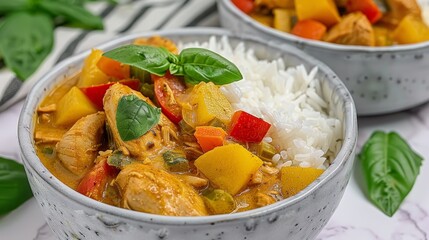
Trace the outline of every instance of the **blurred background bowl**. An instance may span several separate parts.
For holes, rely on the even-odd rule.
[[[414,107],[429,101],[429,42],[407,45],[398,45],[386,47],[371,47],[339,45],[320,41],[309,40],[262,25],[241,11],[229,0],[217,0],[221,25],[238,35],[251,35],[260,37],[268,41],[280,44],[291,44],[324,62],[338,75],[348,88],[354,99],[359,116],[375,115],[396,112]],[[429,0],[419,0],[420,5],[425,9],[429,6]]]
[[[325,225],[339,204],[351,174],[357,136],[357,119],[353,101],[345,86],[328,67],[299,50],[285,45],[281,47],[249,37],[238,37],[224,30],[199,28],[150,32],[118,38],[98,47],[104,51],[132,42],[135,38],[159,35],[170,38],[177,42],[209,41],[210,36],[228,36],[232,46],[236,46],[239,42],[245,42],[246,48],[252,48],[260,59],[274,59],[283,58],[288,67],[302,64],[308,69],[318,66],[319,70],[316,76],[321,82],[321,94],[329,105],[328,109],[331,114],[339,119],[343,125],[343,144],[331,166],[315,181],[304,190],[296,195],[274,204],[253,210],[239,213],[201,217],[173,217],[148,214],[115,207],[90,199],[68,187],[49,172],[36,155],[34,147],[34,123],[36,110],[42,100],[57,86],[79,71],[89,51],[70,58],[57,65],[37,83],[28,96],[20,117],[18,133],[22,159],[35,197],[39,204],[48,224],[60,239],[155,239],[196,239],[200,240],[219,239],[283,239],[298,240],[314,238]]]

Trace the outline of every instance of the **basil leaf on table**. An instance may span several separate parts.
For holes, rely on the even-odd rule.
[[[32,0],[0,0],[0,14],[3,14],[15,11],[19,11],[28,9],[32,6],[31,5]]]
[[[165,74],[168,69],[170,64],[169,60],[175,56],[163,48],[161,48],[150,46],[126,45],[112,50],[102,54],[106,57],[113,59],[122,63],[135,67],[139,69],[144,70],[156,75],[161,76]]]
[[[231,83],[242,79],[242,76],[238,68],[232,63],[218,54],[206,49],[198,48],[189,48],[182,51],[178,56],[169,52],[164,48],[160,47],[146,46],[128,45],[114,49],[103,54],[104,56],[139,69],[146,71],[159,76],[162,76],[169,70],[171,74],[178,76],[184,76],[185,82],[196,85],[200,82],[212,82],[217,85],[221,85]]]
[[[100,17],[93,14],[84,8],[84,7],[72,2],[67,1],[45,0],[40,0],[37,4],[38,7],[46,11],[55,16],[59,16],[63,17],[71,23],[76,24],[81,28],[94,29],[103,29],[103,23]]]
[[[179,55],[179,66],[183,67],[175,69],[181,69],[182,72],[171,72],[172,74],[179,75],[184,75],[186,82],[194,84],[201,82],[212,82],[218,85],[228,84],[236,81],[242,79],[242,76],[239,70],[233,63],[214,52],[201,48],[186,48]]]
[[[127,141],[132,140],[138,138],[143,135],[159,122],[160,117],[161,113],[161,109],[152,106],[146,102],[134,95],[127,95],[122,97],[119,101],[117,108],[116,117],[116,123],[118,131],[120,136],[123,141]]]
[[[372,202],[388,216],[392,216],[397,210],[404,199],[411,190],[419,173],[423,158],[413,151],[409,145],[395,132],[386,133],[379,131],[375,131],[363,147],[359,157],[361,161],[368,191],[368,196]]]
[[[35,71],[52,49],[53,43],[53,26],[52,19],[45,14],[40,13],[18,12],[7,16],[3,24],[0,28],[0,51],[8,68],[15,72],[15,73],[19,79],[24,80],[28,77]]]
[[[23,165],[20,164],[12,160],[0,157],[0,215],[7,213],[13,210],[19,206],[27,200],[32,197],[32,193],[27,179]]]

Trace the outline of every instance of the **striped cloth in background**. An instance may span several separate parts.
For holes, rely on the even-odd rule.
[[[55,44],[53,50],[36,72],[29,78],[23,82],[17,79],[12,72],[5,68],[0,70],[0,111],[4,110],[19,100],[23,99],[30,90],[37,80],[41,78],[46,72],[59,62],[72,55],[89,49],[95,46],[114,38],[119,34],[128,34],[152,30],[163,29],[198,26],[218,26],[218,18],[215,0],[131,0],[114,5],[110,5],[103,2],[93,3],[88,6],[91,11],[103,17],[104,31],[86,31],[81,29],[62,27],[56,28],[55,33]]]

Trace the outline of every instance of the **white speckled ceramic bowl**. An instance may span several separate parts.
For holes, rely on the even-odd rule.
[[[221,25],[239,35],[243,34],[259,36],[269,41],[273,41],[279,44],[287,43],[293,45],[326,63],[340,78],[348,88],[354,99],[359,116],[390,113],[411,108],[429,101],[429,42],[417,44],[386,47],[376,47],[348,46],[305,39],[264,26],[242,12],[232,4],[230,0],[218,0],[218,7]],[[419,0],[421,6],[429,6],[429,0]]]
[[[20,118],[18,131],[22,157],[32,189],[50,227],[60,239],[143,239],[147,240],[172,239],[196,239],[200,240],[221,239],[237,240],[242,239],[278,239],[301,240],[314,238],[332,215],[341,199],[349,179],[354,159],[357,134],[356,112],[352,98],[344,85],[330,69],[320,62],[292,47],[286,46],[280,47],[250,38],[237,37],[224,30],[214,29],[184,29],[155,32],[151,32],[123,37],[98,47],[105,50],[129,43],[135,38],[151,36],[156,34],[168,37],[176,41],[207,41],[210,36],[219,36],[228,35],[232,46],[243,40],[248,48],[253,48],[259,58],[268,59],[284,58],[286,64],[292,66],[303,63],[307,68],[319,67],[318,78],[322,81],[323,97],[328,101],[330,112],[342,121],[344,143],[334,162],[319,178],[303,191],[295,196],[268,206],[245,212],[233,214],[202,217],[172,217],[147,214],[106,205],[86,197],[71,189],[54,177],[43,165],[35,153],[33,135],[36,110],[42,99],[56,86],[69,76],[75,74],[81,66],[83,60],[90,52],[85,52],[60,63],[39,81],[28,96]]]

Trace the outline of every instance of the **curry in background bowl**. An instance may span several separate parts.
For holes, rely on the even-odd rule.
[[[421,8],[416,0],[322,0],[318,1],[304,0],[288,0],[284,1],[274,0],[231,0],[238,8],[260,23],[269,27],[304,38],[324,41],[337,44],[369,46],[389,46],[397,44],[412,44],[429,40],[429,28],[423,20]]]
[[[429,42],[425,41],[409,44],[397,44],[386,46],[380,46],[346,45],[310,39],[297,36],[293,34],[276,30],[260,23],[236,7],[231,0],[217,0],[222,26],[240,35],[253,35],[280,45],[285,44],[290,44],[297,47],[327,64],[340,78],[346,85],[354,99],[359,116],[367,116],[384,114],[396,112],[412,108],[427,102],[429,98],[427,92],[429,88],[429,82],[426,78],[429,74]],[[412,19],[417,19],[419,24],[404,28],[399,23],[407,19],[399,17],[396,22],[399,28],[396,35],[400,37],[407,37],[424,34],[426,30],[413,31],[420,28],[427,29],[425,25],[421,24],[421,18],[425,18],[429,4],[428,0],[418,0],[421,11],[415,10],[422,15],[406,14]],[[341,43],[352,42],[360,38],[360,34],[347,35],[352,33],[351,29],[344,29],[337,34]],[[398,9],[415,9],[414,1],[384,1],[397,4]],[[377,22],[376,26],[386,26],[388,23],[381,23],[390,15],[386,12]],[[392,27],[387,36],[390,40],[397,27]],[[398,17],[403,13],[411,13],[411,10],[397,12]],[[335,27],[331,27],[327,32],[333,31]],[[360,18],[367,22],[366,16]],[[372,27],[374,32],[376,32],[377,27]],[[320,4],[327,1],[316,1]],[[281,1],[268,1],[276,3]],[[357,24],[358,29],[363,29]],[[369,39],[374,38],[371,34]],[[373,40],[377,42],[378,37]],[[339,22],[336,26],[341,26]],[[365,34],[370,33],[366,30]],[[311,8],[316,12],[315,8]]]
[[[59,237],[77,236],[110,238],[144,236],[150,239],[164,238],[183,239],[191,238],[206,239],[223,233],[228,240],[243,237],[256,240],[267,234],[265,229],[270,228],[270,238],[276,238],[289,233],[291,239],[314,237],[329,218],[338,204],[350,175],[356,139],[356,117],[352,100],[344,86],[332,72],[321,63],[292,48],[280,48],[249,38],[238,38],[225,31],[209,29],[197,29],[150,33],[124,37],[75,57],[61,64],[35,87],[28,99],[21,118],[20,137],[24,160],[34,194],[47,218],[49,224]]]

